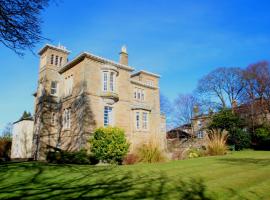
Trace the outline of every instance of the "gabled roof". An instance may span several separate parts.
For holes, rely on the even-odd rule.
[[[97,56],[93,54],[87,52],[83,52],[80,54],[72,60],[63,66],[59,71],[59,73],[62,73],[73,67],[75,65],[79,63],[85,59],[85,58],[89,58],[106,64],[110,64],[119,68],[124,69],[130,71],[134,71],[134,68],[133,68],[129,66],[114,62],[114,61],[103,58],[104,57]]]

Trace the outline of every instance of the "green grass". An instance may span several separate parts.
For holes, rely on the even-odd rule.
[[[131,166],[98,166],[76,165],[57,165],[35,162],[0,164],[0,199],[63,199],[69,199],[73,198],[84,199],[184,199],[208,199],[206,196],[216,199],[270,199],[270,152],[256,151],[243,151],[224,156],[206,157],[180,161],[175,161],[159,164],[139,164]]]

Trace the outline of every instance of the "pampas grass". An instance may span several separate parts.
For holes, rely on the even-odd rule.
[[[155,137],[150,137],[147,143],[143,144],[137,148],[136,153],[137,157],[138,155],[138,160],[139,162],[148,163],[164,162],[166,159],[166,158],[163,151],[161,149],[159,140]]]
[[[228,148],[226,144],[226,143],[228,136],[228,132],[224,130],[216,129],[211,129],[213,130],[209,130],[207,137],[208,143],[207,150],[209,155],[223,155],[227,153]]]

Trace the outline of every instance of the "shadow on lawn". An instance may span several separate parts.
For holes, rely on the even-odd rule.
[[[193,199],[204,200],[211,199],[205,194],[206,189],[201,179],[194,179],[186,181],[179,180],[174,183],[164,174],[155,172],[148,174],[143,173],[137,174],[133,172],[125,170],[123,173],[123,167],[114,167],[110,166],[102,167],[78,166],[70,165],[51,165],[39,163],[19,163],[0,165],[0,199],[72,199],[147,199],[183,199],[188,200]]]
[[[218,160],[224,163],[230,164],[239,165],[254,164],[264,166],[269,166],[270,164],[270,159],[264,159],[248,158],[222,158]]]

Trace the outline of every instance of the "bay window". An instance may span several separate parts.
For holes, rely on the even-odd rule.
[[[116,83],[115,81],[116,73],[112,71],[104,71],[102,72],[103,76],[102,74],[103,82],[102,80],[103,84],[103,91],[105,92],[109,91],[110,92],[115,92],[115,87]]]

